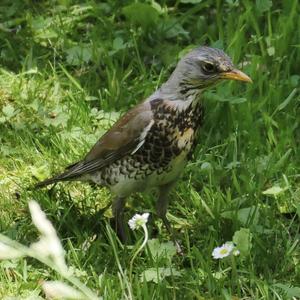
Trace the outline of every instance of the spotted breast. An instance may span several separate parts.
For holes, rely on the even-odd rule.
[[[155,99],[150,102],[153,118],[153,122],[143,144],[134,152],[116,161],[112,164],[102,169],[98,172],[91,174],[89,179],[99,184],[109,187],[113,193],[126,197],[133,192],[142,191],[148,188],[166,184],[177,179],[190,157],[195,145],[195,138],[203,118],[203,109],[200,103],[190,103],[183,109],[179,107],[171,101],[159,99]]]

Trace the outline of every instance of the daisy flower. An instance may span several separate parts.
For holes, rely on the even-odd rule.
[[[142,215],[140,214],[136,214],[128,221],[129,227],[133,230],[137,229],[144,226],[147,222],[148,221],[149,213],[143,213]]]
[[[214,259],[221,259],[230,255],[232,252],[234,248],[234,244],[231,242],[226,242],[226,243],[221,246],[222,247],[217,247],[213,250],[212,255]]]

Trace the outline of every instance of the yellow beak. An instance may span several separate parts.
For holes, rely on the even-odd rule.
[[[253,83],[252,82],[251,78],[244,73],[237,69],[233,69],[233,70],[226,72],[221,73],[221,78],[224,79],[235,80],[247,82]]]

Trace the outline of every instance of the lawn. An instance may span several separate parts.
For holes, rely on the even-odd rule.
[[[64,282],[77,290],[107,299],[300,299],[300,253],[299,249],[300,205],[300,17],[300,5],[297,0],[277,1],[266,0],[242,1],[179,0],[175,1],[75,1],[69,0],[41,1],[1,0],[0,8],[0,257],[5,258],[5,249],[11,241],[10,255],[21,250],[25,256],[0,260],[0,299],[45,299],[44,289],[48,281]],[[111,228],[110,192],[106,189],[81,183],[61,183],[52,188],[33,190],[35,183],[61,171],[69,164],[80,159],[119,116],[151,94],[166,79],[184,53],[199,45],[207,45],[225,50],[237,66],[252,78],[253,84],[225,82],[203,94],[206,115],[194,156],[172,193],[168,215],[184,248],[184,256],[177,255],[166,230],[155,214],[155,193],[132,195],[125,210],[127,220],[137,213],[150,212],[150,218],[146,226],[149,236],[146,246],[137,253],[144,238],[143,228],[131,232],[129,246],[122,245]],[[53,258],[30,247],[42,235],[32,222],[28,204],[37,202],[53,225],[65,251],[65,260],[71,271],[66,273],[55,265]],[[212,257],[213,249],[229,241],[235,242],[240,255],[216,259]]]

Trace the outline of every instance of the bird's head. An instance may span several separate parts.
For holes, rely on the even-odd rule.
[[[200,47],[191,51],[180,60],[175,70],[171,76],[168,82],[177,85],[177,89],[183,94],[187,96],[197,94],[202,90],[215,84],[225,79],[230,80],[237,80],[247,82],[253,82],[246,74],[235,68],[229,56],[219,49],[207,47]]]

